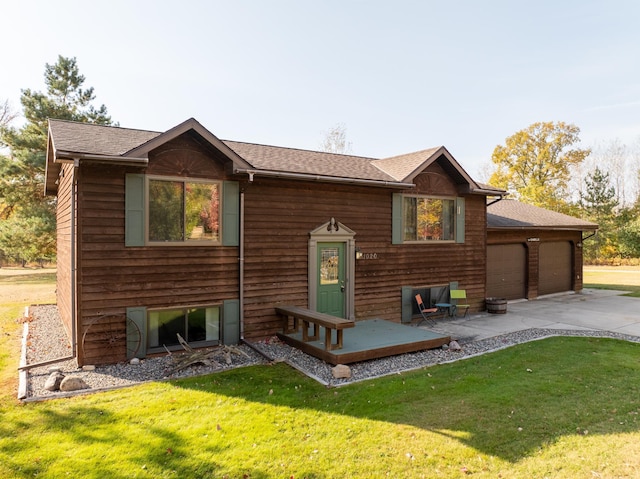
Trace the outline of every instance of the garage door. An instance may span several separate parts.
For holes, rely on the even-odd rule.
[[[572,250],[571,243],[566,241],[558,242],[544,242],[540,244],[539,283],[538,294],[542,295],[568,291],[572,290]]]
[[[526,247],[522,244],[510,244],[506,245],[489,245],[487,248],[487,297],[496,297],[510,299],[520,299],[526,297]]]

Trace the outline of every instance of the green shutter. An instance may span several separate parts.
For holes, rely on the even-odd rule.
[[[392,199],[392,244],[403,244],[403,233],[402,229],[403,219],[403,195],[398,193],[394,193]]]
[[[465,243],[465,198],[461,197],[457,197],[455,204],[456,219],[455,232],[455,239],[456,243]]]
[[[125,246],[134,247],[144,246],[145,240],[145,213],[145,196],[144,191],[145,183],[145,179],[144,175],[138,174],[127,174],[125,180]]]
[[[126,317],[130,320],[137,326],[140,331],[140,345],[135,357],[142,358],[146,357],[147,343],[147,339],[146,316],[147,318],[146,308],[142,307],[132,307],[126,309]],[[137,330],[136,332],[131,326],[128,320],[127,323],[127,350],[135,348],[135,346],[131,347],[131,343],[138,340]]]
[[[413,294],[413,288],[410,286],[403,286],[402,289],[402,298],[401,321],[403,323],[409,323],[412,321],[413,303],[414,299]]]
[[[240,341],[240,305],[239,300],[225,300],[223,303],[223,344],[231,345],[232,344],[238,344]]]
[[[239,183],[234,181],[225,181],[223,184],[223,201],[222,244],[225,246],[239,246],[240,210],[240,198]]]

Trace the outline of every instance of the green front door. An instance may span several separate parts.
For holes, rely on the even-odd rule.
[[[318,278],[317,311],[343,318],[345,317],[344,307],[345,301],[345,260],[344,262],[345,247],[345,243],[318,243]]]

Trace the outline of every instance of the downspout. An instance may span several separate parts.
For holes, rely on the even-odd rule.
[[[76,235],[76,222],[77,190],[77,176],[79,160],[74,160],[73,169],[71,195],[71,220],[70,231],[71,253],[71,304],[71,338],[72,356],[77,359],[77,342],[76,335],[77,329],[76,322],[77,318],[76,303],[77,300],[76,289],[77,280],[76,282],[77,265],[76,256],[77,252]]]
[[[245,262],[244,253],[245,249],[244,245],[245,227],[245,202],[244,189],[241,189],[240,194],[240,203],[239,246],[239,301],[240,305],[239,310],[240,332],[240,344],[245,344],[253,350],[270,361],[274,361],[276,359],[270,356],[250,342],[246,341],[244,338],[244,260]],[[253,182],[253,173],[249,173],[249,181]]]
[[[244,215],[244,189],[241,189],[240,194],[240,203],[239,248],[239,301],[240,305],[239,310],[240,332],[240,342],[244,342]]]

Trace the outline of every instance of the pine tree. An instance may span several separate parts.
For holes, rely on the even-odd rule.
[[[597,167],[585,178],[585,189],[580,194],[579,205],[585,218],[600,225],[597,235],[589,241],[585,242],[585,255],[588,260],[595,260],[612,257],[618,255],[618,246],[616,218],[615,212],[619,204],[614,187],[610,183],[610,173],[605,173]]]
[[[62,119],[108,125],[113,124],[104,105],[96,109],[91,104],[95,97],[93,88],[83,89],[85,77],[79,73],[76,59],[59,56],[56,64],[45,64],[45,93],[27,89],[22,91],[21,102],[26,123],[20,128],[12,128],[9,120],[0,126],[0,146],[9,148],[9,156],[0,156],[0,219],[5,220],[6,224],[0,236],[0,249],[16,260],[18,256],[28,260],[55,256],[55,248],[50,245],[55,245],[55,201],[44,196],[45,164],[49,118]],[[16,231],[9,231],[9,225],[22,229],[20,237],[30,238],[31,242],[24,240],[16,241]],[[23,249],[15,250],[18,244],[24,245]],[[33,245],[37,245],[37,251],[33,253]]]

